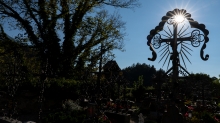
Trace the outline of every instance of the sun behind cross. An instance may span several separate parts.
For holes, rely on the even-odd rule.
[[[175,22],[178,23],[182,23],[185,19],[184,15],[180,14],[176,15],[174,17]]]

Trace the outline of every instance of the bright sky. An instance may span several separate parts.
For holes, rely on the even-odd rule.
[[[165,16],[168,11],[172,11],[176,8],[181,9],[185,9],[189,13],[194,20],[199,22],[205,24],[207,29],[209,30],[209,41],[205,50],[204,51],[204,55],[209,54],[209,60],[203,61],[200,57],[200,50],[203,43],[199,47],[195,48],[193,47],[191,52],[192,56],[188,55],[190,60],[192,64],[185,60],[188,72],[199,73],[208,73],[211,77],[220,75],[220,43],[219,39],[220,33],[219,34],[220,24],[220,18],[219,14],[220,10],[220,0],[140,0],[141,6],[133,10],[126,9],[118,10],[122,17],[122,20],[126,22],[126,33],[128,34],[125,41],[125,52],[116,51],[114,52],[116,57],[115,59],[120,67],[123,68],[127,67],[135,63],[145,63],[150,65],[154,65],[155,68],[158,69],[163,68],[164,70],[168,69],[166,65],[162,68],[163,61],[158,63],[161,57],[157,49],[157,59],[154,61],[150,61],[147,59],[152,57],[151,50],[150,52],[146,37],[150,34],[148,33],[157,26],[161,20],[162,17]]]
[[[167,64],[162,68],[163,63],[163,59],[159,64],[160,56],[159,50],[156,50],[157,54],[157,59],[154,61],[150,61],[147,59],[152,57],[152,54],[147,43],[146,37],[150,34],[148,33],[157,26],[161,20],[162,17],[165,16],[168,11],[172,11],[176,8],[181,9],[185,9],[189,13],[194,20],[199,22],[205,24],[207,29],[209,30],[209,41],[205,50],[204,51],[204,55],[209,54],[209,61],[203,61],[200,57],[200,52],[201,46],[196,48],[192,48],[193,52],[189,52],[193,55],[192,56],[188,55],[190,60],[192,64],[191,64],[185,59],[188,72],[199,73],[208,73],[211,77],[220,75],[220,43],[219,39],[220,33],[218,32],[220,28],[220,18],[219,14],[220,10],[220,0],[139,0],[141,5],[139,8],[131,9],[122,9],[116,10],[122,15],[122,20],[126,22],[126,31],[127,35],[125,38],[125,52],[118,51],[114,51],[116,57],[115,59],[120,67],[120,68],[124,68],[130,66],[134,63],[145,63],[150,65],[154,65],[155,69],[161,69],[167,70]],[[13,36],[12,30],[4,30],[11,36]],[[110,8],[109,11],[115,11],[115,8]]]

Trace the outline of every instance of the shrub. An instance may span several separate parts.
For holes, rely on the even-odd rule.
[[[62,105],[63,109],[62,111],[58,111],[49,113],[48,115],[43,118],[43,122],[48,123],[82,123],[86,117],[86,112],[76,103],[71,100],[68,100]]]
[[[216,122],[211,113],[204,111],[202,112],[193,112],[192,116],[193,114],[193,116],[191,120],[192,123],[199,123],[200,119],[204,120],[203,121],[203,122],[208,123],[216,123]]]

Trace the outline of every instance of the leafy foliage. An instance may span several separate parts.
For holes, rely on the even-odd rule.
[[[37,58],[35,50],[28,46],[24,44],[19,40],[17,40],[13,39],[4,32],[3,28],[1,28],[0,33],[0,63],[1,69],[0,73],[1,79],[1,86],[5,86],[5,83],[9,83],[14,76],[15,81],[16,79],[17,84],[26,83],[30,83],[33,85],[35,85],[36,84],[38,80],[36,76],[34,76],[38,73],[39,73],[40,66],[38,56]]]
[[[152,85],[152,80],[151,82],[152,78],[156,75],[156,68],[155,70],[154,66],[151,66],[144,63],[143,64],[137,63],[138,64],[134,64],[131,66],[127,67],[122,70],[123,72],[123,76],[124,74],[125,78],[131,82],[131,84],[139,78],[139,76],[144,76],[142,77],[143,79],[143,85],[148,86]]]
[[[202,112],[193,112],[192,116],[193,114],[193,116],[191,120],[193,123],[197,123],[197,122],[202,120],[202,122],[209,123],[216,123],[215,119],[213,117],[209,112],[204,111]]]
[[[73,111],[72,111],[68,113],[64,111],[60,111],[49,114],[46,118],[45,116],[42,121],[48,123],[54,123],[67,122],[82,123],[84,120],[86,116],[84,111],[80,110],[75,110]]]
[[[144,76],[139,76],[138,81],[136,82],[134,82],[133,86],[134,88],[132,92],[133,97],[136,98],[137,101],[141,101],[139,100],[144,99],[146,91],[146,87],[143,86],[143,80],[144,82],[143,77]]]
[[[87,69],[91,69],[95,67],[100,55],[107,53],[111,54],[112,49],[118,49],[122,50],[123,46],[123,42],[125,34],[123,30],[125,23],[120,20],[120,16],[116,13],[110,14],[103,8],[106,6],[112,6],[118,8],[132,8],[138,6],[137,0],[63,0],[0,0],[0,18],[3,24],[9,23],[8,27],[12,29],[17,29],[22,31],[18,36],[22,41],[30,46],[34,46],[37,51],[37,56],[39,57],[41,66],[47,69],[47,74],[52,76],[59,75],[70,78],[76,77],[80,74],[74,71],[86,70],[83,68],[87,65]],[[104,49],[101,53],[99,45],[100,43],[104,44]]]
[[[85,120],[86,116],[86,114],[84,110],[75,102],[72,101],[72,100],[68,100],[64,102],[62,106],[63,107],[62,111],[58,111],[56,112],[50,113],[46,116],[43,118],[43,122],[52,123],[68,122],[81,123]]]

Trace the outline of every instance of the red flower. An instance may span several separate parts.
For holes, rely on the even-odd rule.
[[[193,110],[194,108],[190,106],[188,106],[188,109]]]
[[[218,118],[214,117],[214,118],[218,123],[220,120]]]

